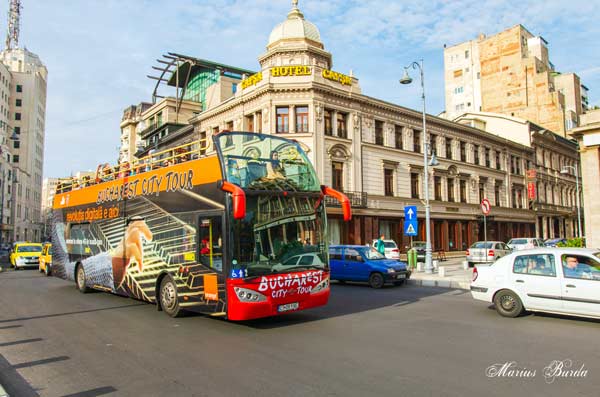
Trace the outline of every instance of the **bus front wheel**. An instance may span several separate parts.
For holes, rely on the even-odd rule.
[[[86,279],[85,272],[83,266],[81,264],[77,266],[75,279],[78,290],[82,293],[87,293],[91,290],[86,285]]]
[[[180,307],[177,292],[177,286],[173,279],[167,276],[163,278],[161,282],[160,291],[160,303],[162,310],[166,312],[169,316],[173,317],[177,317],[181,315],[182,311]]]

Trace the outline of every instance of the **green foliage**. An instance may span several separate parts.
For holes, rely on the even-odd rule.
[[[575,238],[571,239],[568,239],[566,243],[562,243],[562,242],[557,244],[558,247],[584,247],[584,242],[582,238]]]

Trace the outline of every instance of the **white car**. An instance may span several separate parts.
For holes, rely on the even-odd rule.
[[[514,252],[501,258],[490,267],[474,268],[470,289],[474,299],[493,303],[498,313],[506,317],[517,317],[525,311],[537,311],[600,318],[600,250],[580,248],[539,248],[530,250]]]
[[[506,244],[514,251],[526,249],[531,249],[541,247],[545,247],[544,241],[540,239],[536,238],[513,238]]]
[[[384,244],[385,252],[384,257],[385,255],[386,259],[390,259],[399,260],[400,258],[399,250],[397,245],[395,241],[391,240],[383,240]],[[379,240],[373,240],[372,243],[372,247],[376,249],[377,249],[377,241]]]
[[[280,272],[293,268],[306,266],[311,267],[315,266],[321,268],[325,268],[324,264],[317,253],[303,253],[305,254],[296,255],[286,259],[283,263],[279,263],[272,266],[272,270]]]

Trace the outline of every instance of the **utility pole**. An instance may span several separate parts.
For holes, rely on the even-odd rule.
[[[6,40],[6,50],[10,50],[14,48],[18,48],[18,44],[20,24],[20,20],[21,0],[9,0],[8,25],[7,35]]]

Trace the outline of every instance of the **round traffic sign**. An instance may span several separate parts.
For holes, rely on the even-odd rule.
[[[491,209],[491,205],[488,199],[486,198],[484,198],[481,203],[481,209],[484,215],[488,215],[489,214]]]

